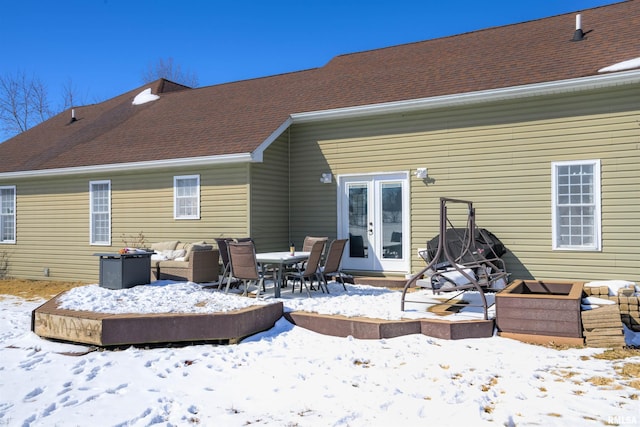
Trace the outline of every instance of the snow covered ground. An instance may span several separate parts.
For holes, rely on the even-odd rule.
[[[197,345],[103,351],[86,346],[45,340],[30,332],[31,311],[45,301],[28,301],[12,296],[0,296],[0,425],[19,426],[194,426],[420,426],[629,425],[640,425],[640,391],[615,372],[627,363],[640,364],[640,356],[614,361],[593,358],[604,349],[585,348],[559,350],[497,337],[451,341],[416,335],[380,340],[363,340],[325,336],[294,326],[281,318],[272,329],[248,338],[236,345]],[[204,290],[191,283],[160,283],[121,291],[106,290],[93,285],[70,292],[64,300],[68,307],[110,312],[171,311],[233,309],[238,304],[270,303],[271,298],[261,301]],[[282,294],[286,310],[302,310],[393,319],[399,316],[432,316],[418,310],[401,314],[399,292],[367,286],[350,286],[347,293],[336,283],[331,285],[331,297]],[[627,341],[638,340],[631,333]]]

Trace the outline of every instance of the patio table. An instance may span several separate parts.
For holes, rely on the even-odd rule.
[[[294,264],[305,261],[309,258],[310,252],[296,252],[293,256],[289,251],[277,252],[256,253],[256,261],[261,264],[274,266],[276,269],[276,279],[274,285],[274,291],[276,299],[280,297],[280,289],[283,282],[283,271],[285,266]]]

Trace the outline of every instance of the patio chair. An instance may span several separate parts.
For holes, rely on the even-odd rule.
[[[239,242],[231,241],[227,243],[229,256],[230,275],[244,284],[243,296],[248,294],[248,287],[250,283],[256,284],[257,288],[256,298],[259,297],[261,286],[265,290],[264,282],[265,276],[259,271],[258,264],[256,260],[256,254],[253,242]],[[228,280],[225,292],[228,292],[230,282]]]
[[[218,287],[220,288],[225,285],[225,278],[227,281],[226,285],[228,285],[232,278],[230,274],[229,256],[228,249],[228,243],[234,240],[230,238],[215,238],[216,243],[218,247],[222,264],[223,270]]]
[[[328,281],[331,277],[335,277],[337,281],[343,285],[344,290],[347,290],[344,280],[347,275],[340,270],[341,259],[348,239],[336,239],[331,242],[328,249],[324,265],[320,267],[320,273],[328,293]]]
[[[286,279],[293,281],[292,294],[294,293],[296,281],[300,281],[300,291],[301,293],[303,284],[307,290],[307,293],[309,297],[311,296],[310,291],[310,287],[313,287],[313,279],[317,280],[322,291],[325,292],[324,283],[319,271],[320,260],[325,246],[325,241],[321,240],[315,241],[310,249],[310,255],[303,269],[301,269],[296,272],[290,272],[286,273]],[[306,285],[308,281],[310,285]]]
[[[328,237],[322,237],[306,236],[303,242],[303,246],[301,250],[303,252],[311,252],[314,243],[321,240],[324,244],[321,256],[321,261],[324,254],[324,250],[326,246],[326,242],[328,241]],[[304,269],[306,265],[306,261],[300,263],[294,264],[289,267],[287,271],[296,273]]]
[[[328,242],[328,237],[320,237],[306,236],[304,240],[303,245],[302,251],[305,252],[310,252],[312,248],[314,243],[317,241],[322,241],[326,244],[327,240]]]
[[[235,238],[234,240],[237,242],[241,243],[248,242],[252,242],[255,246],[255,242],[252,237],[245,237],[241,238]]]

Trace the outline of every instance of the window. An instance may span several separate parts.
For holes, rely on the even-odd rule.
[[[598,251],[601,247],[600,164],[600,160],[586,160],[584,161],[562,162],[552,162],[553,228],[553,249]]]
[[[110,209],[111,205],[110,200],[110,181],[92,181],[90,185],[90,243],[96,245],[111,245],[111,213]]]
[[[192,175],[190,176],[178,176],[174,177],[174,219],[200,219],[200,179],[199,175]]]
[[[0,186],[0,243],[16,243],[16,186]]]

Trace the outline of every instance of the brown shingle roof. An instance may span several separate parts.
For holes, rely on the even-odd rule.
[[[572,41],[575,22],[574,13],[432,40],[338,56],[321,68],[188,90],[164,79],[152,84],[152,92],[161,95],[159,100],[135,107],[131,102],[147,85],[98,104],[75,108],[77,121],[70,123],[71,113],[66,111],[0,145],[0,173],[230,154],[251,152],[273,133],[291,114],[464,93],[597,75],[600,68],[640,56],[640,0],[632,0],[581,12],[586,38],[578,42]]]

